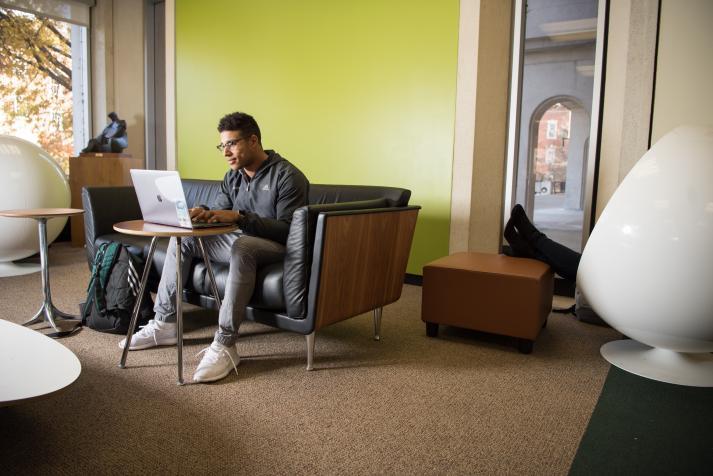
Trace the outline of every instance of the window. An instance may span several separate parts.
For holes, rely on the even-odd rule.
[[[548,120],[547,123],[547,131],[546,135],[547,139],[556,139],[557,137],[557,121],[555,120]]]
[[[79,152],[86,144],[89,138],[87,42],[87,27],[42,14],[42,2],[35,2],[28,8],[17,9],[0,7],[0,124],[0,133],[16,136],[37,144],[52,156],[67,174],[69,157]],[[55,15],[64,2],[50,2],[50,13]],[[73,5],[80,10],[85,9],[88,17],[88,7]],[[4,2],[24,7],[23,2]]]
[[[588,165],[588,149],[593,131],[591,117],[598,105],[594,100],[598,67],[596,54],[601,44],[601,33],[604,2],[596,0],[579,0],[575,2],[560,0],[515,0],[516,10],[510,113],[510,125],[508,151],[508,180],[505,203],[511,206],[520,202],[538,228],[555,240],[575,250],[581,250],[584,239],[589,230],[585,225],[584,209],[593,191],[585,192],[586,176],[592,169]]]
[[[550,165],[554,164],[556,151],[554,147],[553,146],[549,146],[547,150],[546,156],[546,160],[545,158],[547,164]]]

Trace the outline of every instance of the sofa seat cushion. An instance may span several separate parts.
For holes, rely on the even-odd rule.
[[[258,309],[281,311],[285,310],[285,303],[283,287],[283,262],[261,267],[257,273],[255,290],[250,305]],[[129,246],[130,252],[145,259],[148,255],[151,239],[147,237],[142,237],[117,233],[99,236],[94,243],[98,246],[106,242],[117,241]],[[195,257],[188,273],[187,288],[200,294],[212,296],[212,291],[204,263],[200,257]],[[149,288],[154,292],[157,288],[165,260],[168,243],[168,238],[160,238],[154,253],[152,270],[149,279]],[[227,263],[211,262],[220,296],[224,297],[225,287],[229,267]]]
[[[255,289],[250,302],[251,306],[258,309],[281,311],[285,310],[285,302],[283,290],[283,263],[279,262],[260,267],[257,272]],[[200,294],[213,296],[209,279],[205,265],[202,260],[195,259],[191,274],[190,287]],[[219,293],[222,299],[224,296],[229,267],[227,263],[211,262],[211,266],[214,274]]]

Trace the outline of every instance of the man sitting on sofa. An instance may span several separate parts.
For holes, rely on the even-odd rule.
[[[204,355],[194,374],[194,382],[212,382],[223,378],[239,365],[239,357],[236,347],[239,326],[245,316],[245,308],[251,298],[255,285],[257,267],[282,260],[285,253],[285,244],[294,210],[307,204],[309,183],[301,171],[274,151],[263,150],[260,131],[255,119],[246,113],[236,112],[224,116],[217,124],[221,142],[217,147],[224,155],[230,168],[224,177],[220,193],[211,208],[201,207],[190,209],[190,216],[195,221],[237,223],[240,228],[238,232],[203,238],[206,252],[211,260],[230,263],[223,301],[219,313],[219,326],[212,344],[202,351]],[[177,339],[175,300],[176,240],[171,237],[155,303],[155,318],[132,336],[129,350],[138,350],[163,345],[176,345]],[[196,240],[182,239],[181,253],[185,257],[182,277],[187,278],[192,257],[200,253]],[[124,338],[118,345],[123,349],[126,343]]]

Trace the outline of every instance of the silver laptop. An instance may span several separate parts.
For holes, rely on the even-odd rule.
[[[135,169],[131,169],[130,172],[143,217],[143,220],[147,222],[191,229],[198,228],[227,226],[225,223],[197,223],[191,221],[178,171],[166,171]]]

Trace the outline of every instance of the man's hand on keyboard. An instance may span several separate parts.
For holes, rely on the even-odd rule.
[[[192,221],[196,222],[217,223],[227,223],[232,224],[237,222],[240,216],[238,212],[231,210],[205,210],[202,208],[193,208],[189,210]]]

